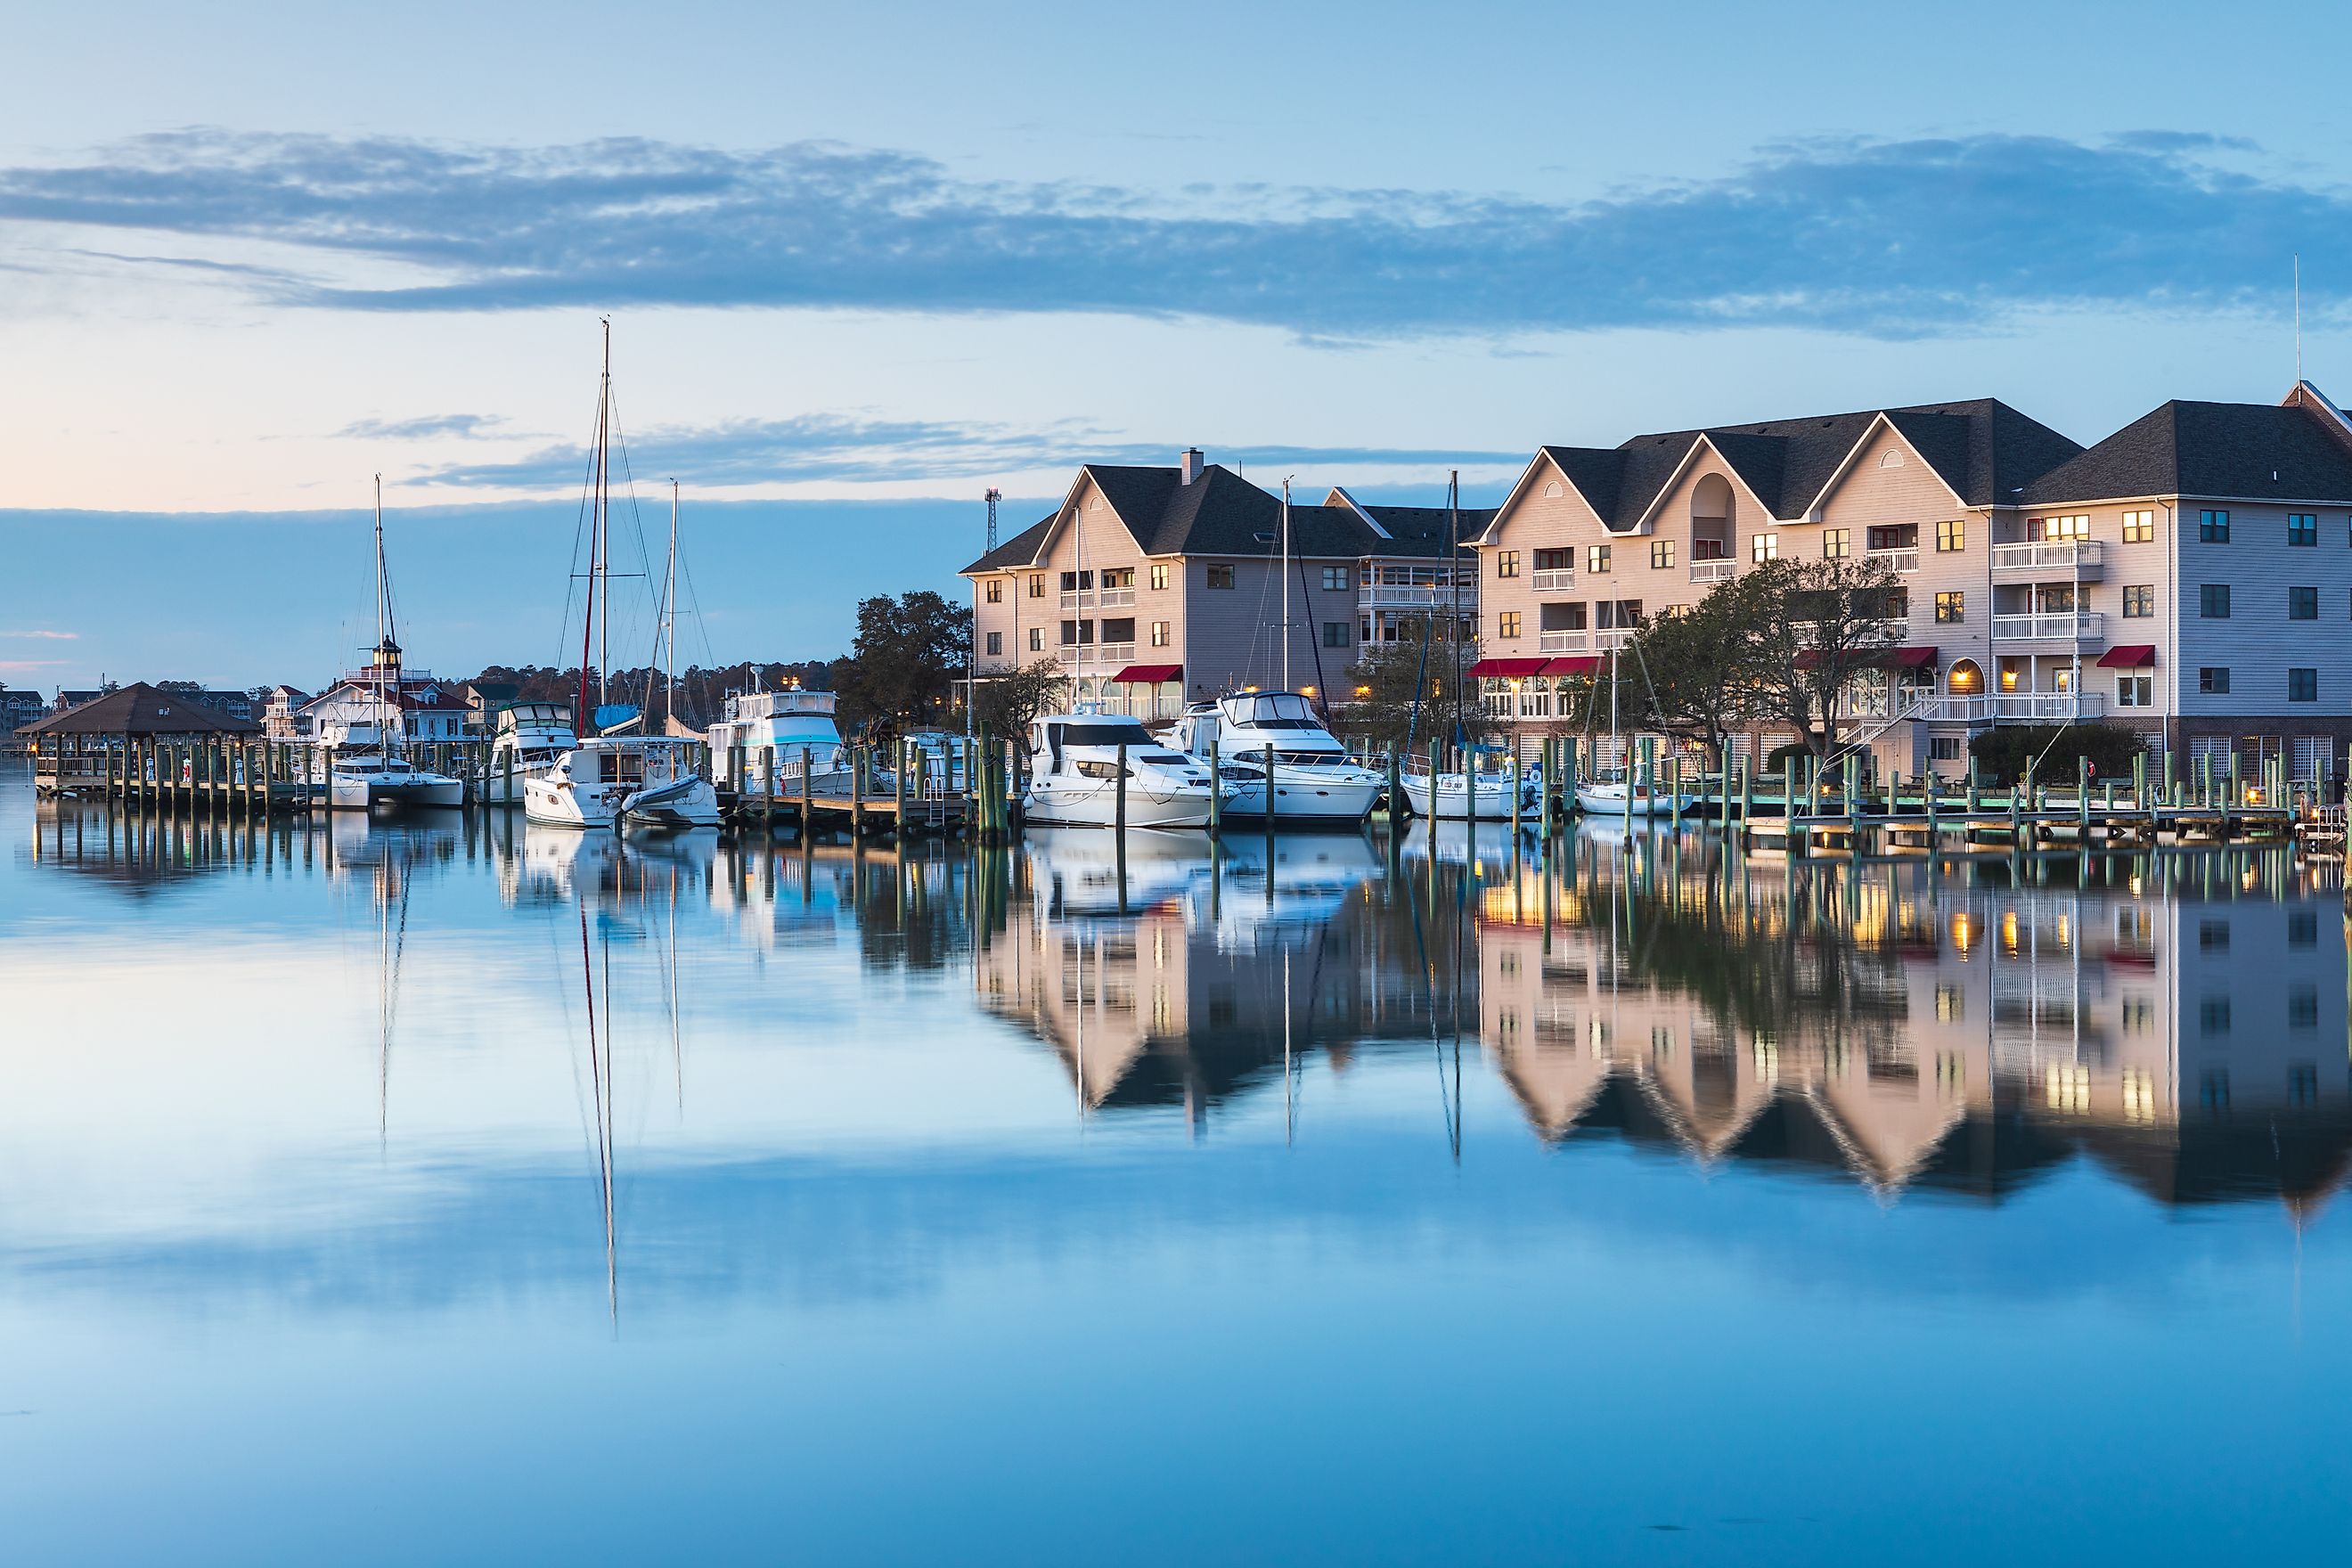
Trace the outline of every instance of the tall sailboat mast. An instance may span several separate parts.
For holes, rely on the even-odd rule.
[[[610,611],[608,446],[610,405],[610,325],[608,317],[604,320],[604,345],[597,430],[596,476],[596,562],[593,570],[602,585],[602,629],[599,645],[599,704],[608,700]],[[597,583],[592,582],[592,592],[597,591]]]
[[[374,475],[374,511],[373,529],[376,563],[376,635],[373,657],[374,679],[371,682],[374,697],[376,739],[380,755],[388,755],[383,686],[386,676],[384,658],[387,637],[387,590],[382,514],[381,473]]]
[[[1290,525],[1290,478],[1286,476],[1283,482],[1279,573],[1282,611],[1280,617],[1281,656],[1281,689],[1286,692],[1292,689],[1290,665],[1291,647],[1290,608],[1288,587]]]
[[[603,538],[603,510],[605,419],[609,398],[610,325],[608,317],[604,321],[604,353],[599,406],[595,423],[590,521],[591,570],[583,610],[583,639],[573,728],[576,735],[585,737],[593,733],[591,724],[593,715],[588,702],[589,675],[598,614],[598,587],[602,571]]]
[[[665,616],[664,632],[665,681],[665,731],[675,713],[675,599],[678,506],[678,481],[673,479],[669,539],[664,595]]]

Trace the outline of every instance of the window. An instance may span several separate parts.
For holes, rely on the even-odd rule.
[[[2122,539],[2124,542],[2148,542],[2154,540],[2154,511],[2150,510],[2126,510],[2122,515]]]
[[[1347,591],[1349,585],[1349,570],[1345,566],[1326,566],[1321,569],[1321,586],[1327,592]]]
[[[1637,629],[1642,622],[1642,602],[1638,600],[1620,600],[1616,601],[1597,601],[1597,626],[1601,629]]]
[[[1651,563],[1654,569],[1672,569],[1675,563],[1675,544],[1672,540],[1653,541],[1651,548]]]
[[[1595,544],[1587,548],[1587,571],[1595,574],[1608,573],[1612,570],[1612,546],[1606,544]]]
[[[1965,519],[1948,519],[1940,521],[1936,525],[1936,552],[1944,553],[1959,552],[1965,549]]]
[[[1322,624],[1323,637],[1323,647],[1330,648],[1345,648],[1350,644],[1349,623],[1327,621]]]
[[[1060,590],[1065,593],[1090,590],[1094,587],[1093,574],[1090,570],[1076,572],[1065,571],[1060,575]]]
[[[985,583],[985,602],[992,604],[1001,603],[1003,598],[1003,579],[992,578]]]
[[[1164,647],[1170,646],[1170,622],[1163,620],[1155,620],[1150,625],[1150,646],[1157,647]]]
[[[1045,647],[1043,627],[1034,626],[1028,629],[1028,649],[1033,652],[1043,652]]]
[[[1500,551],[1495,556],[1496,576],[1499,579],[1516,578],[1519,575],[1520,558],[1517,551]]]
[[[2199,689],[2201,694],[2214,695],[2228,694],[2231,689],[2230,669],[2226,667],[2200,667],[2199,673]]]
[[[2136,670],[2118,673],[2116,679],[2116,700],[2118,708],[2145,708],[2154,707],[2152,674],[2144,671]]]
[[[2228,584],[2201,584],[2200,590],[2200,614],[2202,618],[2231,618],[2231,590]]]
[[[2288,671],[2287,700],[2294,702],[2315,702],[2317,699],[2317,671],[2315,668],[2291,668]]]
[[[1095,623],[1090,620],[1064,619],[1060,624],[1060,642],[1063,647],[1089,646],[1095,642]]]
[[[1826,560],[1850,557],[1850,530],[1843,528],[1825,530],[1822,536],[1822,554]]]
[[[1120,588],[1132,590],[1134,571],[1132,567],[1104,570],[1100,574],[1100,585],[1106,588]]]
[[[1963,743],[1961,738],[1957,736],[1936,736],[1929,739],[1929,754],[1931,762],[1959,762],[1963,755]]]
[[[1778,542],[1777,533],[1759,533],[1751,539],[1751,557],[1753,562],[1759,563],[1778,560]]]
[[[2039,531],[2039,537],[2044,540],[2068,540],[2086,538],[2090,531],[2090,518],[2086,515],[2071,515],[2032,520]]]
[[[2316,513],[2290,513],[2287,518],[2287,544],[2296,547],[2315,547],[2318,541],[2318,521]]]
[[[2208,510],[2200,511],[2200,541],[2208,543],[2228,543],[2230,540],[2230,515],[2228,511]]]
[[[986,653],[991,656],[1000,656],[1003,651],[1003,633],[999,631],[992,631],[986,634]]]
[[[2288,593],[2288,619],[2293,620],[2316,620],[2318,616],[2318,592],[2315,586],[2290,586]]]
[[[1498,636],[1505,639],[1515,639],[1521,636],[1521,613],[1514,611],[1501,612],[1498,616]]]
[[[1163,591],[1169,587],[1169,566],[1163,563],[1152,564],[1150,568],[1149,582],[1150,588]]]
[[[1205,567],[1205,584],[1207,588],[1229,590],[1234,588],[1234,567],[1229,563],[1212,563]]]
[[[1538,573],[1555,571],[1572,571],[1575,563],[1575,551],[1571,548],[1559,549],[1541,549],[1534,552],[1534,569]]]
[[[1963,591],[1937,592],[1934,596],[1936,622],[1939,624],[1956,624],[1965,621],[1965,595]]]
[[[1044,574],[1031,574],[1027,579],[1027,595],[1032,598],[1042,598],[1045,596],[1045,577]]]
[[[2125,585],[2122,596],[2122,614],[2125,618],[2147,618],[2154,616],[2154,592],[2152,584]]]

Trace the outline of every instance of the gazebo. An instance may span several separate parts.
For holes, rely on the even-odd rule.
[[[54,795],[109,792],[118,784],[150,779],[160,784],[183,775],[212,777],[216,758],[223,781],[235,776],[225,753],[260,733],[260,726],[217,711],[187,694],[164,690],[140,681],[16,730],[33,753],[36,791]]]

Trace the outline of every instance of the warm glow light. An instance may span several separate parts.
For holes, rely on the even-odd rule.
[[[1370,696],[1371,689],[1365,685],[1360,685],[1355,689],[1355,695],[1360,698],[1366,698]]]
[[[1258,691],[1259,688],[1255,685],[1245,685],[1243,689],[1245,694],[1255,693]]]
[[[1964,912],[1954,916],[1951,922],[1952,942],[1961,953],[1965,954],[1971,949],[1977,934],[1970,917]]]
[[[1310,698],[1316,695],[1317,689],[1312,684],[1300,688],[1300,694]]]
[[[2005,668],[2000,671],[2000,679],[2001,689],[2005,691],[2014,691],[2018,684],[2018,672],[2012,668]]]

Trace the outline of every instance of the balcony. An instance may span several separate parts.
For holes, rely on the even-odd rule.
[[[1103,608],[1131,607],[1135,603],[1135,590],[1132,586],[1106,588],[1099,590],[1097,595],[1097,602]]]
[[[1895,574],[1915,573],[1919,570],[1920,552],[1916,546],[1871,549],[1867,553],[1867,559],[1872,562],[1882,563]]]
[[[1928,699],[1907,711],[1908,716],[1924,721],[1980,725],[1990,723],[2042,723],[2099,718],[2105,715],[2106,700],[2100,693],[2036,692],[1979,696],[1939,696]]]
[[[1737,563],[1730,558],[1694,561],[1689,567],[1689,581],[1695,584],[1713,584],[1731,580],[1737,574]]]
[[[1066,610],[1091,606],[1095,601],[1094,590],[1064,590],[1059,595],[1059,605]]]
[[[1129,642],[1076,645],[1065,645],[1058,649],[1058,658],[1063,665],[1076,667],[1082,658],[1090,668],[1104,672],[1134,661],[1136,644]]]
[[[1572,568],[1536,570],[1532,574],[1534,591],[1538,594],[1572,592],[1575,587],[1575,574]]]
[[[2063,612],[2051,613],[1995,615],[1991,617],[1991,637],[1994,642],[2053,641],[2095,644],[2105,642],[2104,613],[2088,611]]]
[[[1549,654],[1580,654],[1591,651],[1591,633],[1584,630],[1541,630],[1538,634],[1538,651]]]
[[[1991,549],[1991,566],[1996,572],[2011,571],[2052,572],[2088,581],[2099,580],[2105,571],[2102,542],[2088,540],[2055,540],[1994,544]]]
[[[1450,584],[1377,584],[1360,586],[1358,604],[1360,610],[1395,610],[1426,612],[1453,609],[1455,589]],[[1460,605],[1465,614],[1474,612],[1477,603],[1476,587],[1466,582],[1460,586]]]

